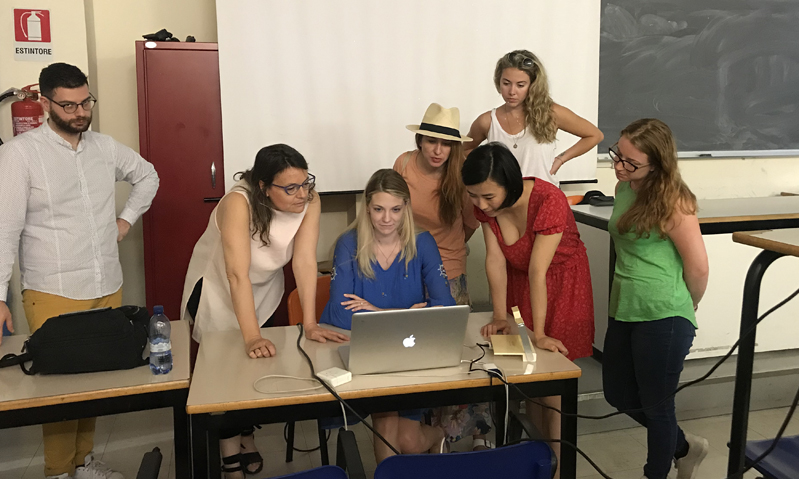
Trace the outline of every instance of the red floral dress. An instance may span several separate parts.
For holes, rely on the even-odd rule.
[[[527,327],[533,329],[528,270],[534,241],[537,234],[548,235],[564,233],[546,275],[547,293],[547,313],[545,327],[545,335],[562,341],[569,353],[568,358],[572,360],[592,355],[592,345],[594,337],[594,313],[591,280],[586,249],[579,236],[574,217],[563,192],[547,181],[534,178],[524,178],[536,180],[529,198],[527,224],[525,233],[513,245],[505,245],[497,220],[489,217],[475,206],[475,216],[480,222],[489,224],[506,259],[507,279],[507,309],[509,314],[513,305],[518,306]]]

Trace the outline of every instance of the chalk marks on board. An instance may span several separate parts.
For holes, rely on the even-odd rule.
[[[735,150],[799,150],[799,4],[797,0],[615,0],[603,2],[600,47],[600,79],[599,124],[606,137],[599,150],[606,152],[618,136],[618,132],[632,120],[643,117],[657,117],[667,122],[674,130],[680,150],[721,152]]]

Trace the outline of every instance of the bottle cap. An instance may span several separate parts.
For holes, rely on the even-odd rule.
[[[156,305],[153,310],[154,314],[164,314],[164,309],[162,305]]]

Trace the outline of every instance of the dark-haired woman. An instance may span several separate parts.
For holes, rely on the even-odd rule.
[[[303,311],[305,334],[311,339],[323,342],[329,339],[340,342],[346,340],[346,336],[318,327],[315,314],[316,278],[317,274],[316,251],[319,232],[320,202],[314,191],[314,177],[308,173],[307,163],[301,154],[289,146],[280,144],[262,148],[258,153],[252,168],[239,174],[240,179],[212,211],[207,229],[195,246],[186,278],[181,309],[183,319],[194,318],[193,338],[200,343],[205,332],[241,329],[246,354],[253,359],[275,356],[275,345],[261,336],[260,329],[272,315],[280,302],[284,291],[283,267],[293,258],[293,267]],[[244,472],[257,475],[263,466],[263,460],[256,450],[251,427],[245,431],[220,431],[220,446],[226,474],[229,479],[241,478]]]
[[[486,245],[486,269],[493,305],[493,321],[481,330],[483,336],[506,333],[509,325],[507,318],[513,306],[517,306],[537,348],[562,353],[572,360],[591,355],[594,332],[594,315],[589,267],[585,246],[580,239],[575,220],[563,193],[549,182],[536,178],[523,178],[518,162],[506,146],[496,142],[478,147],[469,154],[462,167],[462,178],[475,209],[475,216],[481,222]],[[543,433],[552,439],[560,439],[560,416],[552,411],[528,403],[527,412]],[[551,407],[560,407],[560,398],[552,397],[541,400]],[[552,448],[559,451],[556,443]]]

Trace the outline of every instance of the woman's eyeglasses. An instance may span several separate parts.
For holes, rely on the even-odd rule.
[[[306,181],[301,184],[293,184],[285,186],[278,185],[273,183],[272,186],[282,189],[287,195],[292,196],[294,195],[301,189],[308,191],[314,187],[315,183],[315,176],[309,173]]]
[[[609,155],[611,159],[615,164],[620,162],[625,170],[632,173],[636,171],[640,168],[648,166],[648,164],[639,166],[635,165],[628,161],[621,158],[620,153],[611,147],[609,150]]]

